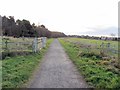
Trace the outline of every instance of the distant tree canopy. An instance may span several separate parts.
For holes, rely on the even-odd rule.
[[[56,38],[60,37],[64,37],[67,36],[63,33],[59,32],[51,32],[51,37]]]
[[[23,19],[24,20],[19,20],[19,19],[15,21],[14,17],[12,16],[8,16],[10,17],[3,16],[2,19],[2,32],[4,36],[8,36],[21,37],[48,37],[48,38],[52,37],[56,38],[57,37],[63,37],[67,36],[63,33],[59,32],[52,32],[45,27],[45,25],[41,25],[37,26],[34,24],[36,23],[30,24],[30,21]]]

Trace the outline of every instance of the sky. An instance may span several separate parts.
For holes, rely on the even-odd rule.
[[[81,34],[88,35],[109,35],[112,33],[113,33],[117,34],[118,20],[118,1],[120,0],[0,0],[0,15],[5,16],[3,15],[10,16],[14,16],[15,19],[20,19],[20,20],[24,19],[28,20],[32,23],[34,22],[37,26],[39,23],[39,25],[43,24],[51,31],[58,31],[63,32],[68,35],[68,34],[71,35],[75,34],[76,35],[83,35]],[[113,32],[109,32],[109,28],[111,31]],[[107,33],[102,33],[102,32],[106,32]]]

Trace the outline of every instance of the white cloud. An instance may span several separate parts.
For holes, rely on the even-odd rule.
[[[112,26],[117,27],[118,19],[118,1],[120,0],[0,0],[1,5],[0,6],[0,14],[9,16],[10,15],[15,16],[15,19],[27,19],[31,21],[33,23],[34,21],[37,25],[39,21],[40,24],[45,24],[48,28],[49,30],[65,32],[71,34],[75,33],[76,34],[81,32],[92,31],[93,31],[93,29],[89,29],[86,27],[103,28],[110,27]]]

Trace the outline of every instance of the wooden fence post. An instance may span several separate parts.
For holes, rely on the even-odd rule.
[[[103,43],[99,46],[103,49],[104,47],[104,42],[102,42]]]
[[[35,36],[33,43],[33,52],[37,53],[36,52],[38,51],[38,41],[36,37]]]
[[[46,47],[46,37],[43,37],[43,47]]]
[[[38,50],[39,52],[42,47],[42,42],[41,38],[38,38]]]
[[[38,44],[40,44],[40,41],[39,43],[38,38],[34,38],[33,45],[33,52],[35,52],[35,53],[40,50],[40,48]],[[46,37],[41,37],[41,42],[42,46],[41,44],[42,47],[41,48],[47,47],[46,46]]]
[[[5,49],[8,53],[8,43],[6,39],[5,44]]]
[[[42,48],[46,47],[46,37],[45,37],[40,38],[42,39]]]

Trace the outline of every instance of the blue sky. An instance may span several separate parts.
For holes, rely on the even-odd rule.
[[[3,15],[10,16],[14,16],[16,20],[17,19],[26,19],[31,21],[31,23],[35,22],[37,26],[39,24],[44,24],[49,30],[54,31],[58,31],[63,32],[66,34],[80,34],[78,35],[85,34],[96,34],[96,35],[101,33],[101,35],[104,34],[104,30],[113,28],[113,34],[115,29],[115,33],[116,31],[115,27],[116,29],[118,26],[118,1],[120,0],[0,0],[0,13],[3,17]],[[110,34],[108,31],[107,35],[111,35]]]

